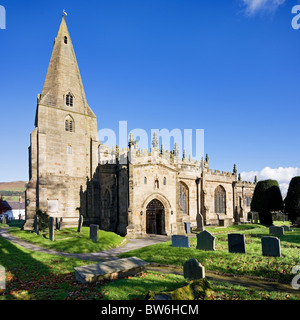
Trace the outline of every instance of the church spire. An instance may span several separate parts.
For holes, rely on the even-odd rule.
[[[95,116],[91,109],[88,106],[80,73],[76,57],[66,22],[66,14],[63,14],[62,20],[59,29],[57,36],[55,39],[53,50],[43,88],[42,95],[40,96],[39,103],[48,106],[65,109],[71,112],[73,111],[91,116]]]

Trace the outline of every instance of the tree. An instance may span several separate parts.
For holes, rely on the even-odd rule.
[[[283,201],[281,193],[278,182],[275,180],[267,180],[259,181],[256,186],[254,192],[251,204],[251,211],[259,212],[259,219],[261,224],[269,225],[273,224],[271,211],[283,210]]]
[[[288,214],[288,218],[292,223],[296,222],[297,218],[300,217],[300,176],[298,176],[291,179],[288,190],[287,195],[284,201],[284,212]]]
[[[5,201],[3,199],[2,195],[0,195],[0,215],[4,214],[5,212],[9,211],[10,208],[9,207]]]

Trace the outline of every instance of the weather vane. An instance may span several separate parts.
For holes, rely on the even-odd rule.
[[[63,15],[66,16],[67,16],[67,14],[65,10],[65,8],[63,11]]]

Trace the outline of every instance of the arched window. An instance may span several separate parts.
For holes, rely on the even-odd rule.
[[[159,189],[159,181],[157,178],[155,181],[155,188],[158,189]]]
[[[144,177],[144,184],[147,184],[147,179],[148,178]]]
[[[226,192],[224,188],[220,185],[215,190],[215,213],[222,214],[226,214]]]
[[[166,177],[164,177],[163,181],[163,185],[166,185],[167,181],[166,182]]]
[[[64,43],[67,44],[68,42],[68,40],[67,36],[64,36]]]
[[[75,131],[74,128],[74,119],[73,121],[72,117],[68,116],[65,119],[65,131],[69,132],[73,132]]]
[[[184,183],[180,182],[180,188],[179,193],[180,191],[179,198],[179,204],[183,214],[188,214],[189,212],[188,207],[189,209],[189,192],[188,188]]]
[[[73,107],[74,103],[74,99],[72,94],[70,93],[69,92],[66,96],[66,105],[72,107]]]

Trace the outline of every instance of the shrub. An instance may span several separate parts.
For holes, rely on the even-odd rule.
[[[298,217],[300,217],[300,176],[298,176],[291,179],[288,190],[287,195],[284,201],[284,210],[288,215],[289,220],[293,223],[297,220]]]
[[[251,211],[255,211],[259,213],[260,224],[270,225],[273,224],[271,211],[283,210],[283,201],[281,193],[278,182],[276,180],[272,180],[267,180],[259,181],[256,186],[254,192],[251,204]]]

